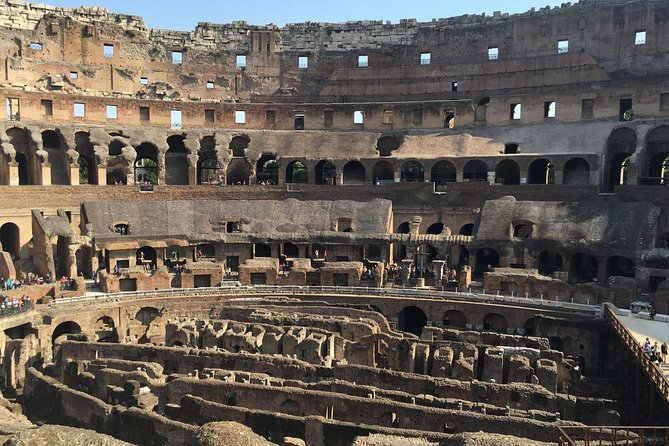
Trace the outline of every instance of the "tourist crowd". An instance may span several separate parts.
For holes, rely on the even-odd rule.
[[[668,347],[666,342],[663,342],[661,346],[658,346],[658,342],[651,343],[647,337],[642,345],[644,351],[650,358],[652,362],[656,364],[665,363],[667,359],[669,347]]]
[[[33,308],[33,304],[30,297],[25,295],[20,298],[11,298],[8,296],[0,296],[0,315],[4,315],[26,311]]]

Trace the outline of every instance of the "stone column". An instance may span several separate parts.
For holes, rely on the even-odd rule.
[[[165,171],[166,167],[165,158],[165,152],[159,150],[157,154],[157,176],[159,185],[165,185],[165,177],[166,173]]]
[[[197,170],[198,158],[199,158],[197,154],[191,154],[187,156],[188,164],[188,185],[197,185]]]
[[[312,162],[305,162],[305,167],[307,170],[307,183],[310,184],[315,184],[316,182],[316,163]]]
[[[597,283],[600,285],[606,285],[608,276],[608,271],[607,258],[605,257],[597,257],[598,264],[597,279]]]
[[[562,185],[564,182],[564,177],[563,170],[554,170],[553,173],[553,184],[558,185]]]
[[[19,177],[19,170],[18,163],[14,161],[13,161],[8,164],[9,181],[9,185],[12,186],[17,186],[20,184]]]
[[[279,164],[279,166],[277,172],[277,180],[279,185],[283,185],[286,184],[286,165],[284,165],[284,160],[277,160]]]
[[[106,175],[107,171],[106,166],[106,162],[97,165],[97,184],[100,185],[105,185],[107,184]]]
[[[410,276],[410,268],[413,263],[413,259],[403,259],[402,261],[401,259],[400,277],[403,284],[408,284]]]
[[[42,178],[42,185],[50,185],[52,184],[51,179],[51,163],[46,162],[44,163],[40,163],[40,167],[42,172],[41,176]]]
[[[79,185],[79,166],[76,162],[70,164],[70,184],[73,185]]]
[[[487,174],[487,181],[491,184],[495,183],[495,178],[496,176],[495,171],[488,171]]]
[[[443,280],[444,266],[446,262],[443,260],[434,260],[432,263],[435,276],[435,286],[441,286],[442,280]]]

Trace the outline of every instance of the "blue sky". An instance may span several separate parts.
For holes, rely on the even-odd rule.
[[[44,0],[39,2],[57,6],[78,7],[84,4],[106,7],[112,12],[123,13],[142,16],[150,27],[189,31],[199,22],[229,23],[235,20],[244,20],[254,25],[295,23],[308,21],[317,22],[341,22],[349,20],[389,20],[395,23],[404,18],[415,18],[421,21],[429,21],[433,18],[444,18],[467,14],[492,13],[497,10],[513,13],[527,11],[532,7],[557,6],[565,0],[510,0],[502,2],[498,0],[458,1],[450,0],[251,0],[96,0],[84,2],[80,0]]]

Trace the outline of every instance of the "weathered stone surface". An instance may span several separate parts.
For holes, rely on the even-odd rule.
[[[197,430],[195,436],[196,440],[192,446],[217,446],[221,445],[234,446],[277,446],[277,445],[256,434],[248,427],[238,423],[232,422],[212,422],[204,425]]]
[[[94,431],[64,426],[50,425],[45,425],[41,427],[23,430],[22,432],[15,434],[5,441],[4,446],[108,446],[130,446],[133,444],[118,440],[112,437],[94,432]]]

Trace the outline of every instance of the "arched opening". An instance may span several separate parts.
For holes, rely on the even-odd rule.
[[[427,317],[424,311],[415,306],[407,306],[398,315],[398,330],[414,334],[420,336],[424,327],[427,325]]]
[[[515,161],[507,159],[508,160],[504,160],[497,164],[495,172],[495,183],[506,185],[516,185],[520,184],[520,170],[518,165]]]
[[[482,248],[477,251],[476,256],[476,266],[475,271],[478,276],[482,276],[484,272],[488,272],[495,267],[499,267],[499,254],[493,249],[486,248]]]
[[[283,253],[286,257],[291,258],[299,258],[300,256],[300,251],[298,246],[294,244],[289,242],[285,242],[283,245]]]
[[[443,160],[438,162],[432,167],[431,174],[431,181],[436,184],[441,185],[445,184],[449,182],[456,182],[456,168],[452,163],[448,161]]]
[[[563,185],[590,185],[590,167],[588,162],[581,158],[572,158],[566,162],[563,171]]]
[[[135,184],[149,183],[154,185],[158,184],[158,170],[157,157],[158,151],[156,147],[152,144],[146,142],[139,145],[136,149],[137,156],[134,165],[134,176]]]
[[[286,169],[286,183],[303,183],[303,184],[308,182],[308,176],[307,169],[304,163],[300,160],[296,160],[289,163]]]
[[[262,243],[255,243],[254,246],[254,257],[272,257],[271,249],[270,245]]]
[[[42,132],[42,144],[44,149],[49,155],[49,161],[51,165],[51,184],[56,185],[70,185],[70,168],[69,156],[67,155],[61,135],[57,132],[53,130],[46,130]]]
[[[401,182],[424,182],[424,169],[423,165],[416,161],[408,161],[402,166],[401,173]]]
[[[365,184],[365,168],[360,162],[356,161],[350,161],[344,166],[343,171],[343,184]]]
[[[276,155],[272,154],[263,154],[256,164],[256,180],[258,184],[278,185],[278,175],[279,163],[276,159]]]
[[[250,172],[251,174],[250,168],[246,160],[239,158],[235,158],[237,159],[232,159],[228,165],[226,175],[226,181],[228,185],[240,185],[249,184]]]
[[[442,320],[442,324],[447,327],[466,328],[467,320],[465,315],[463,312],[456,310],[449,310],[444,313]]]
[[[114,321],[111,317],[107,316],[103,316],[96,320],[95,327],[96,338],[97,342],[117,342],[118,338],[117,334],[115,330],[115,325]]]
[[[60,341],[61,337],[72,334],[81,334],[81,328],[79,324],[73,321],[67,321],[59,324],[54,330],[52,334],[52,342],[55,344]]]
[[[200,142],[200,148],[198,152],[197,173],[197,184],[222,184],[223,180],[223,167],[218,160],[216,148],[216,141],[214,136],[205,136]]]
[[[528,178],[527,180],[528,184],[553,184],[554,182],[553,174],[554,174],[552,165],[549,160],[543,159],[537,159],[530,164],[528,170]]]
[[[165,155],[165,184],[170,185],[187,185],[189,182],[188,161],[188,151],[184,143],[185,137],[181,135],[173,135],[167,138],[168,149]]]
[[[626,160],[636,151],[637,139],[636,132],[628,128],[619,128],[612,131],[609,137],[605,155],[605,171],[603,177],[603,190],[606,192],[613,192],[614,186],[626,184],[627,180],[626,169],[627,165]]]
[[[546,276],[550,276],[557,271],[561,271],[563,264],[563,260],[561,255],[555,252],[549,251],[544,251],[539,254],[538,260],[538,268],[539,274]]]
[[[379,161],[374,165],[373,172],[374,184],[386,184],[394,182],[394,169],[391,163],[384,161]]]
[[[198,244],[195,248],[195,261],[207,261],[216,262],[216,254],[214,246],[210,244],[206,243],[201,243],[203,244]]]
[[[503,315],[496,313],[490,313],[485,316],[483,320],[483,329],[487,331],[492,331],[496,332],[505,333],[508,331],[508,323],[506,319]]]
[[[152,269],[156,266],[157,254],[155,249],[149,246],[143,246],[136,251],[136,265]]]
[[[391,156],[393,151],[399,148],[399,142],[396,137],[390,136],[384,136],[379,139],[377,143],[377,149],[379,153],[379,156],[385,157],[387,156]]]
[[[143,307],[135,314],[134,319],[140,322],[142,325],[147,326],[156,318],[160,316],[160,312],[157,308],[151,307]]]
[[[94,146],[90,139],[90,134],[87,132],[77,132],[75,135],[75,149],[79,154],[78,164],[79,166],[79,184],[97,184],[97,168],[96,155],[94,150]]]
[[[468,223],[464,225],[463,225],[458,232],[458,234],[462,235],[466,235],[470,236],[474,235],[474,223]]]
[[[597,280],[598,262],[595,257],[584,253],[578,253],[572,256],[571,262],[570,281],[573,283],[582,283],[593,282]]]
[[[5,131],[9,138],[9,143],[12,144],[16,151],[15,161],[18,163],[19,185],[36,185],[41,184],[41,178],[38,174],[39,161],[35,153],[35,145],[28,131],[24,129],[14,127]]]
[[[634,262],[628,258],[623,256],[612,256],[607,259],[607,265],[608,277],[614,276],[629,277],[635,277],[635,269]]]
[[[669,184],[669,172],[667,168],[669,164],[669,126],[661,126],[650,131],[647,137],[644,157],[646,161],[645,165],[643,178],[640,178],[640,184],[657,185],[664,185]]]
[[[20,256],[20,231],[18,226],[13,223],[5,223],[0,228],[0,240],[2,251],[10,253],[13,259],[18,259]]]
[[[396,233],[401,234],[409,234],[410,230],[410,223],[408,222],[402,222],[397,228],[397,229]]]
[[[466,181],[475,182],[479,182],[487,181],[487,173],[488,175],[487,166],[482,161],[478,160],[471,160],[464,165],[463,172],[463,179]]]
[[[237,136],[233,137],[229,145],[229,149],[232,153],[232,157],[245,157],[245,149],[249,146],[250,142],[250,138],[246,135]]]
[[[106,172],[106,185],[113,185],[126,184],[129,171],[127,163],[123,156],[123,149],[126,145],[122,140],[114,139],[109,144],[108,149],[109,157],[107,161]]]
[[[286,400],[280,405],[279,412],[290,415],[295,416],[303,416],[303,413],[299,404],[295,401],[288,399],[290,400]]]
[[[442,223],[434,223],[427,228],[426,234],[433,234],[437,235],[442,233],[444,229],[445,225]]]
[[[325,185],[334,185],[336,182],[336,168],[334,164],[329,161],[325,160],[321,160],[315,167],[315,180],[316,184]]]

